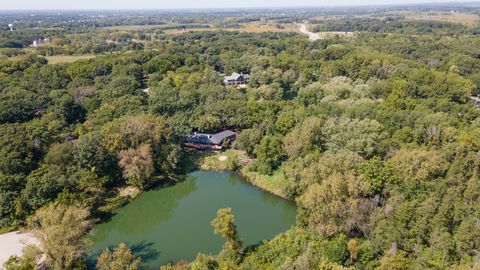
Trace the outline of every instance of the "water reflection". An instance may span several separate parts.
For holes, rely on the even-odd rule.
[[[94,232],[95,241],[103,241],[113,230],[121,234],[132,235],[146,231],[151,230],[164,221],[169,219],[176,208],[180,200],[197,189],[195,178],[191,178],[184,182],[176,185],[147,192],[141,195],[135,202],[128,205],[121,209],[113,218],[115,224],[121,224],[121,226],[112,226],[112,222],[102,224],[98,225]],[[159,193],[154,191],[159,191],[163,191]],[[103,229],[104,226],[109,229]]]
[[[215,216],[217,209],[224,207],[231,207],[236,217],[236,221],[241,235],[246,245],[251,245],[271,238],[277,234],[290,228],[294,222],[296,209],[293,204],[282,199],[262,191],[250,185],[234,173],[224,172],[198,171],[190,174],[191,178],[186,181],[170,187],[145,192],[128,205],[118,210],[110,221],[97,225],[91,237],[94,243],[94,251],[92,255],[92,261],[108,246],[113,247],[124,241],[131,248],[136,256],[142,256],[144,267],[157,270],[160,265],[181,260],[193,260],[198,252],[215,254],[221,249],[224,239],[214,234],[210,222]]]

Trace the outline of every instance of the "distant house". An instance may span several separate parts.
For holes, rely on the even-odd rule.
[[[226,85],[243,86],[249,83],[249,74],[246,74],[232,73],[232,75],[224,77],[224,84]]]
[[[32,44],[29,46],[33,47],[37,47],[42,46],[50,42],[50,39],[47,37],[43,39],[41,38],[37,40],[33,40]]]
[[[185,146],[199,150],[205,150],[209,149],[214,150],[219,150],[223,149],[224,145],[229,142],[233,141],[236,137],[236,133],[230,130],[226,130],[215,134],[199,133],[195,132],[195,133],[184,138],[184,144]]]

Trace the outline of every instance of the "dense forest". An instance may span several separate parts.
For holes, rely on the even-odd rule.
[[[75,27],[51,30],[25,29],[1,32],[0,88],[0,227],[5,231],[20,228],[31,230],[39,238],[46,256],[45,265],[51,269],[84,269],[89,246],[82,240],[93,225],[129,200],[118,196],[116,189],[131,186],[143,190],[180,181],[192,154],[181,146],[182,137],[194,131],[236,130],[240,133],[233,146],[255,161],[247,165],[231,163],[231,169],[254,174],[268,181],[273,176],[281,179],[280,193],[299,206],[295,227],[258,246],[243,247],[231,209],[221,209],[212,224],[214,232],[225,238],[225,246],[217,256],[199,254],[196,261],[161,267],[166,269],[478,269],[480,263],[480,112],[468,97],[480,94],[480,37],[476,28],[454,23],[395,19],[343,19],[317,23],[316,31],[356,31],[355,36],[327,38],[312,42],[299,33],[285,32],[250,33],[235,31],[195,31],[169,35],[158,29],[120,31]],[[124,244],[113,250],[104,252],[97,262],[97,269],[139,269],[141,258],[136,259]],[[33,269],[40,251],[32,250],[8,262],[5,269]],[[224,86],[221,75],[233,72],[250,73],[250,82],[247,89]],[[103,53],[96,57],[68,63],[50,64],[45,55]],[[31,40],[49,35],[55,45],[28,49]],[[191,17],[194,25],[204,25],[207,20]],[[149,19],[141,24],[161,24],[166,21]]]

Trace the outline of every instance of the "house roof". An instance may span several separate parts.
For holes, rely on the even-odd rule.
[[[223,140],[229,137],[236,135],[233,131],[227,130],[219,133],[215,134],[210,137],[210,142],[214,144],[218,144],[222,143]]]
[[[237,135],[232,131],[228,130],[214,134],[210,134],[198,133],[186,137],[186,141],[194,143],[211,144],[213,144],[218,145],[222,143],[224,139]]]
[[[235,81],[240,80],[238,79],[242,78],[246,79],[250,77],[249,76],[248,74],[241,74],[234,72],[235,73],[231,73],[233,74],[229,76],[225,76],[224,79],[226,81],[233,81],[231,80]]]

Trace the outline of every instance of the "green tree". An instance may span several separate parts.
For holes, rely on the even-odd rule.
[[[324,140],[322,132],[323,121],[319,118],[315,117],[310,117],[305,119],[301,126],[295,129],[284,137],[284,145],[285,151],[291,159],[297,158],[315,150],[321,150],[323,145],[323,140]]]
[[[305,193],[298,199],[301,206],[307,208],[309,214],[307,218],[309,225],[322,235],[327,236],[332,236],[341,232],[350,233],[359,232],[363,234],[368,234],[371,230],[370,216],[375,205],[373,201],[366,197],[366,193],[368,190],[368,183],[358,176],[350,172],[345,174],[335,173],[322,180],[319,184],[314,184],[308,187]]]
[[[9,227],[17,225],[20,221],[17,215],[16,211],[17,206],[16,204],[21,196],[21,192],[25,185],[25,179],[24,175],[11,175],[0,173],[0,227]]]
[[[374,269],[378,270],[404,270],[409,269],[413,266],[412,262],[408,259],[404,251],[398,251],[393,253],[390,252],[384,256],[380,259],[380,265]]]
[[[96,265],[97,269],[102,270],[136,270],[140,268],[141,260],[140,258],[135,258],[130,249],[128,249],[125,243],[121,243],[118,247],[113,250],[113,252],[108,249],[104,250],[98,259]]]
[[[95,133],[91,133],[80,137],[77,142],[74,146],[73,157],[73,162],[75,166],[82,169],[86,169],[94,171],[100,175],[100,176],[115,175],[118,171],[116,156],[115,156],[109,152],[102,146],[101,141],[99,134]]]
[[[111,101],[117,98],[127,95],[131,95],[140,94],[141,91],[137,89],[140,87],[140,86],[134,77],[118,76],[119,77],[114,77],[111,81],[100,94],[102,100],[107,101]]]
[[[371,196],[381,194],[385,185],[386,184],[395,180],[395,174],[393,169],[389,166],[384,164],[384,162],[378,157],[374,157],[365,163],[361,168],[361,172],[364,178],[370,185],[368,193]]]
[[[285,154],[283,148],[283,141],[281,137],[277,135],[268,135],[262,139],[260,144],[255,147],[255,153],[258,159],[258,167],[259,171],[263,173],[270,174],[276,169],[280,166],[285,157]]]
[[[193,270],[213,270],[218,269],[219,265],[218,263],[213,257],[205,255],[206,254],[199,253],[194,261],[190,264],[190,268]]]
[[[73,152],[74,146],[71,142],[68,142],[64,143],[58,143],[51,145],[49,150],[45,156],[44,158],[44,162],[48,164],[53,164],[61,166],[67,166],[71,164],[73,159]]]
[[[47,262],[50,267],[57,270],[64,269],[72,269],[82,265],[87,251],[87,243],[84,237],[92,227],[94,223],[90,216],[89,210],[80,206],[53,203],[39,210],[29,219],[28,224],[33,233],[39,242],[41,250],[45,253]]]
[[[215,234],[222,236],[226,241],[223,249],[220,255],[227,260],[232,260],[238,262],[241,258],[243,253],[242,246],[243,244],[238,233],[236,226],[234,223],[234,216],[231,208],[223,208],[218,210],[216,218],[211,222],[212,227],[213,226]]]
[[[326,148],[331,150],[346,149],[357,153],[366,158],[370,157],[375,153],[379,151],[378,146],[379,142],[386,137],[387,133],[383,132],[383,127],[377,120],[363,119],[352,119],[345,117],[340,118],[332,118],[328,119],[322,129],[325,140],[325,144]]]
[[[65,90],[54,90],[50,92],[51,105],[50,105],[49,109],[53,114],[56,119],[60,119],[68,123],[74,123],[79,121],[83,121],[84,115],[83,108],[78,105],[71,94]]]
[[[168,175],[173,174],[177,166],[180,154],[180,150],[173,136],[171,129],[167,126],[164,118],[162,117],[146,114],[132,116],[125,116],[108,123],[101,128],[102,145],[117,157],[121,150],[136,149],[143,145],[147,144],[151,146],[152,158],[155,170],[158,174]]]
[[[31,213],[41,207],[57,198],[57,195],[65,189],[73,186],[74,182],[72,178],[67,176],[67,173],[64,168],[57,165],[43,165],[29,174],[26,178],[26,183],[24,189],[23,188],[21,198],[23,209],[21,209],[27,213]],[[22,208],[17,207],[17,211]]]
[[[0,143],[3,147],[0,147],[0,172],[11,174],[27,173],[30,170],[35,167],[35,161],[38,160],[35,154],[34,148],[28,135],[28,132],[24,124],[5,124],[0,126]]]
[[[29,245],[24,247],[22,251],[22,257],[12,256],[3,265],[5,270],[32,270],[36,269],[37,262],[41,259],[42,253],[40,249],[34,245]]]
[[[237,139],[237,143],[240,148],[241,149],[245,150],[248,156],[254,156],[255,154],[255,148],[261,141],[263,137],[263,133],[261,129],[262,128],[257,127],[257,128],[241,130],[243,131],[238,135]]]
[[[6,89],[0,92],[0,123],[6,123],[23,122],[34,118],[40,116],[47,106],[48,98],[23,89],[17,88],[13,88],[9,89]]]

